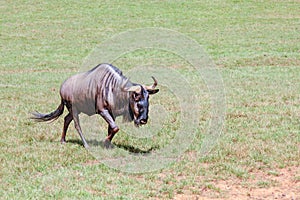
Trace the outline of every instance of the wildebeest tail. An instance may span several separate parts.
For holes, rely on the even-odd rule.
[[[47,114],[43,114],[38,112],[33,112],[32,115],[34,115],[30,118],[33,119],[38,122],[52,121],[56,120],[59,116],[63,114],[64,108],[64,104],[62,100],[61,103],[56,110],[52,112]]]

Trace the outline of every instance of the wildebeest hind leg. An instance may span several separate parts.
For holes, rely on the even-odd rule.
[[[78,113],[76,112],[77,111],[73,109],[73,118],[75,126],[76,129],[79,134],[80,137],[82,141],[85,148],[89,148],[89,147],[84,137],[80,126]]]
[[[61,139],[61,143],[65,143],[66,141],[66,135],[68,127],[70,123],[73,119],[73,117],[71,113],[67,113],[69,114],[64,118],[64,125],[62,134]]]

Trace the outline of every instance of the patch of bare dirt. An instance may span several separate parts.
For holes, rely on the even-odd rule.
[[[183,200],[187,199],[202,200],[227,199],[240,199],[238,200],[249,199],[260,200],[267,199],[290,200],[300,200],[300,171],[299,167],[287,167],[289,168],[277,169],[276,171],[264,172],[259,171],[251,172],[251,175],[249,179],[245,181],[238,179],[212,181],[212,185],[214,185],[214,189],[208,188],[199,188],[199,194],[190,194],[187,192],[183,192],[183,194],[177,194],[174,199]]]

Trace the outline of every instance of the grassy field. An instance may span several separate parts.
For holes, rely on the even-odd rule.
[[[135,1],[98,1],[1,1],[1,32],[0,97],[1,101],[0,120],[0,193],[1,199],[73,199],[94,198],[105,199],[184,198],[188,199],[197,197],[210,198],[218,197],[225,198],[270,198],[279,197],[296,199],[300,188],[300,50],[300,1],[248,1],[236,0],[218,1]],[[66,146],[59,143],[63,121],[63,117],[50,124],[36,124],[29,120],[30,112],[36,110],[43,112],[53,111],[59,104],[59,86],[65,79],[79,70],[83,61],[98,44],[121,32],[143,27],[162,27],[180,32],[197,41],[212,58],[222,76],[226,93],[226,117],[222,137],[210,153],[205,156],[199,154],[203,134],[210,120],[209,107],[204,105],[196,138],[186,152],[177,161],[166,168],[156,172],[135,174],[121,172],[105,166],[84,149],[74,128],[70,126]],[[141,60],[145,63],[155,63],[159,61],[171,66],[177,61],[171,54],[152,51],[133,54],[118,59],[115,64],[125,70],[128,65],[135,65]],[[194,80],[192,73],[184,71],[184,62],[179,62],[178,67],[191,83],[192,88],[205,91],[205,85]],[[162,140],[173,132],[170,124],[156,145],[156,149],[163,145]],[[166,103],[171,100],[162,93],[154,98],[153,103]],[[129,141],[127,137],[119,133],[115,139],[115,143],[121,145]]]

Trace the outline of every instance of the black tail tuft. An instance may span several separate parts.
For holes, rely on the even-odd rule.
[[[37,112],[33,112],[32,115],[34,115],[30,118],[38,122],[52,121],[56,120],[59,116],[63,114],[64,108],[64,106],[63,101],[62,101],[58,108],[54,111],[48,114],[44,114]]]

